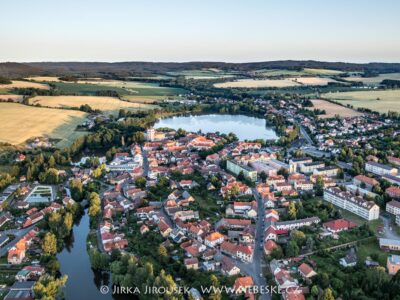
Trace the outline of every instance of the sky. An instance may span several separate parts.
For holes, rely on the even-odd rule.
[[[203,0],[0,0],[0,61],[30,62],[37,61],[172,61],[180,62],[195,61],[254,62],[286,59],[358,62],[400,62],[400,1],[392,0]]]

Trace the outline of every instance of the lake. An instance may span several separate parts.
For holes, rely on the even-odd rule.
[[[67,242],[65,248],[57,256],[60,263],[60,272],[69,276],[64,291],[66,300],[79,299],[100,299],[109,300],[114,299],[110,293],[106,295],[101,294],[99,290],[100,286],[105,285],[110,286],[110,279],[108,273],[99,273],[92,270],[88,253],[86,247],[86,241],[89,231],[89,216],[85,213],[78,224],[74,224],[73,229],[73,233]]]
[[[260,139],[274,140],[278,138],[274,129],[265,125],[266,123],[265,119],[241,115],[217,114],[208,114],[206,115],[177,116],[161,119],[155,123],[154,128],[159,128],[168,127],[176,130],[180,128],[192,132],[196,132],[200,131],[204,133],[217,132],[228,134],[232,132],[237,136],[240,141]]]

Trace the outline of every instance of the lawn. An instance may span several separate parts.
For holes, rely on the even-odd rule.
[[[138,110],[147,110],[157,107],[149,104],[135,103],[120,100],[120,99],[112,97],[94,96],[37,96],[29,100],[31,105],[39,104],[48,107],[62,108],[75,107],[79,107],[84,104],[88,104],[91,108],[100,110],[107,113],[117,115],[120,109],[125,109],[133,111]]]
[[[86,117],[85,113],[78,111],[35,107],[14,103],[0,103],[0,122],[2,125],[0,129],[0,141],[15,144],[20,144],[33,137],[43,136],[55,139],[60,139],[64,145],[71,143],[77,136],[83,134],[82,132],[75,132],[76,126],[82,124]]]
[[[365,108],[376,111],[382,113],[387,113],[389,110],[392,111],[400,112],[400,89],[395,89],[391,90],[373,90],[365,91],[343,92],[334,92],[323,94],[321,98],[325,98],[333,100],[345,105],[350,105],[356,108]]]
[[[360,226],[361,225],[365,224],[363,223],[368,223],[373,231],[376,233],[377,233],[378,227],[382,225],[383,225],[383,223],[380,219],[372,221],[368,221],[352,213],[335,206],[336,209],[338,209],[343,217],[344,218],[349,220],[355,223]]]
[[[325,110],[327,114],[321,115],[319,115],[319,118],[332,118],[336,116],[343,118],[359,116],[363,115],[363,114],[354,110],[341,105],[330,102],[325,100],[318,99],[314,99],[310,101],[313,103],[313,108],[308,108],[312,110],[315,109]]]

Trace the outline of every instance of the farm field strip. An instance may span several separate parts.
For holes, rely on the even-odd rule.
[[[42,136],[60,140],[66,145],[72,142],[72,137],[76,137],[77,133],[75,130],[77,125],[82,124],[86,117],[86,113],[78,111],[68,110],[60,110],[48,108],[33,107],[15,103],[0,103],[0,121],[2,125],[0,129],[0,141],[16,145],[24,142],[28,139],[34,137]]]
[[[10,84],[0,84],[0,89],[4,89],[23,88],[29,88],[42,89],[49,90],[50,88],[47,84],[34,82],[24,81],[12,81],[12,83]]]
[[[321,115],[318,117],[322,119],[327,118],[332,118],[336,116],[342,117],[343,118],[360,116],[363,115],[362,113],[335,103],[320,99],[312,99],[311,101],[313,104],[313,108],[307,108],[311,110],[317,109],[324,110],[325,110],[327,114]]]
[[[254,88],[273,87],[280,88],[284,87],[301,86],[322,86],[326,85],[330,82],[334,82],[336,81],[330,78],[314,77],[287,77],[289,78],[277,79],[262,79],[258,80],[252,79],[240,79],[240,80],[221,83],[214,84],[215,87],[220,88]]]

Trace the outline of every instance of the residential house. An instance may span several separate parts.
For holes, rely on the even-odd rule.
[[[400,255],[389,255],[387,259],[387,265],[388,273],[391,275],[396,275],[400,269]]]

